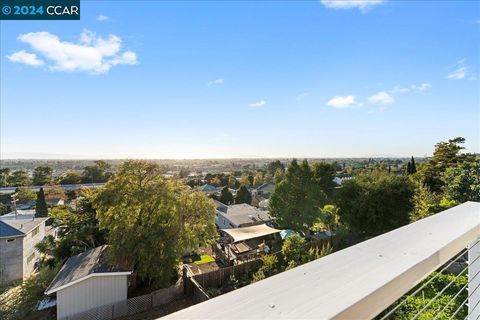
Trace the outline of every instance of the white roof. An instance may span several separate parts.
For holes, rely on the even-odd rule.
[[[225,229],[221,229],[233,238],[234,242],[237,242],[246,240],[260,237],[271,234],[277,233],[281,231],[270,227],[265,224],[260,224],[262,225],[258,225],[252,226],[239,228]]]

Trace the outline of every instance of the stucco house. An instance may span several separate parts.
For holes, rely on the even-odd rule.
[[[0,287],[6,286],[17,280],[21,280],[29,276],[35,270],[35,264],[39,258],[39,254],[35,248],[36,244],[43,240],[45,236],[45,223],[48,218],[35,218],[34,214],[8,214],[0,217]]]
[[[106,258],[107,250],[108,246],[104,245],[87,251],[75,256],[70,257],[52,281],[48,288],[46,289],[45,294],[50,295],[56,294],[57,306],[57,319],[65,319],[69,317],[101,306],[110,305],[127,299],[128,277],[133,271],[111,265]]]
[[[40,256],[34,246],[44,239],[45,235],[45,222],[49,218],[36,218],[34,213],[17,214],[11,213],[0,217],[0,287],[6,286],[17,280],[21,280],[26,278],[32,273],[35,268],[35,264]]]

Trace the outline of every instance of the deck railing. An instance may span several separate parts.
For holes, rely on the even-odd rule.
[[[314,261],[180,311],[167,316],[168,319],[370,319],[382,314],[388,318],[388,313],[394,303],[424,280],[435,270],[444,268],[467,254],[469,262],[461,272],[470,275],[466,289],[469,294],[461,306],[468,306],[468,319],[477,319],[480,315],[480,290],[476,290],[480,284],[480,244],[477,243],[480,236],[480,203],[468,202],[458,206],[350,247]]]

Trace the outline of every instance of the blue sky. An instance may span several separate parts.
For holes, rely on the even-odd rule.
[[[370,3],[323,1],[287,2],[235,2],[81,1],[81,21],[1,21],[1,154],[4,159],[21,154],[103,158],[217,158],[240,157],[309,157],[422,156],[432,154],[434,143],[458,136],[466,137],[468,151],[480,152],[480,2],[441,1],[409,2],[375,0]]]

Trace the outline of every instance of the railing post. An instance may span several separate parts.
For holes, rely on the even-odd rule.
[[[468,255],[468,259],[469,263],[468,268],[469,279],[468,290],[469,297],[468,298],[468,319],[478,319],[480,316],[480,290],[476,289],[480,286],[480,278],[479,274],[480,270],[480,261],[476,261],[480,258],[480,244],[476,243],[480,240],[480,236],[469,246]]]

